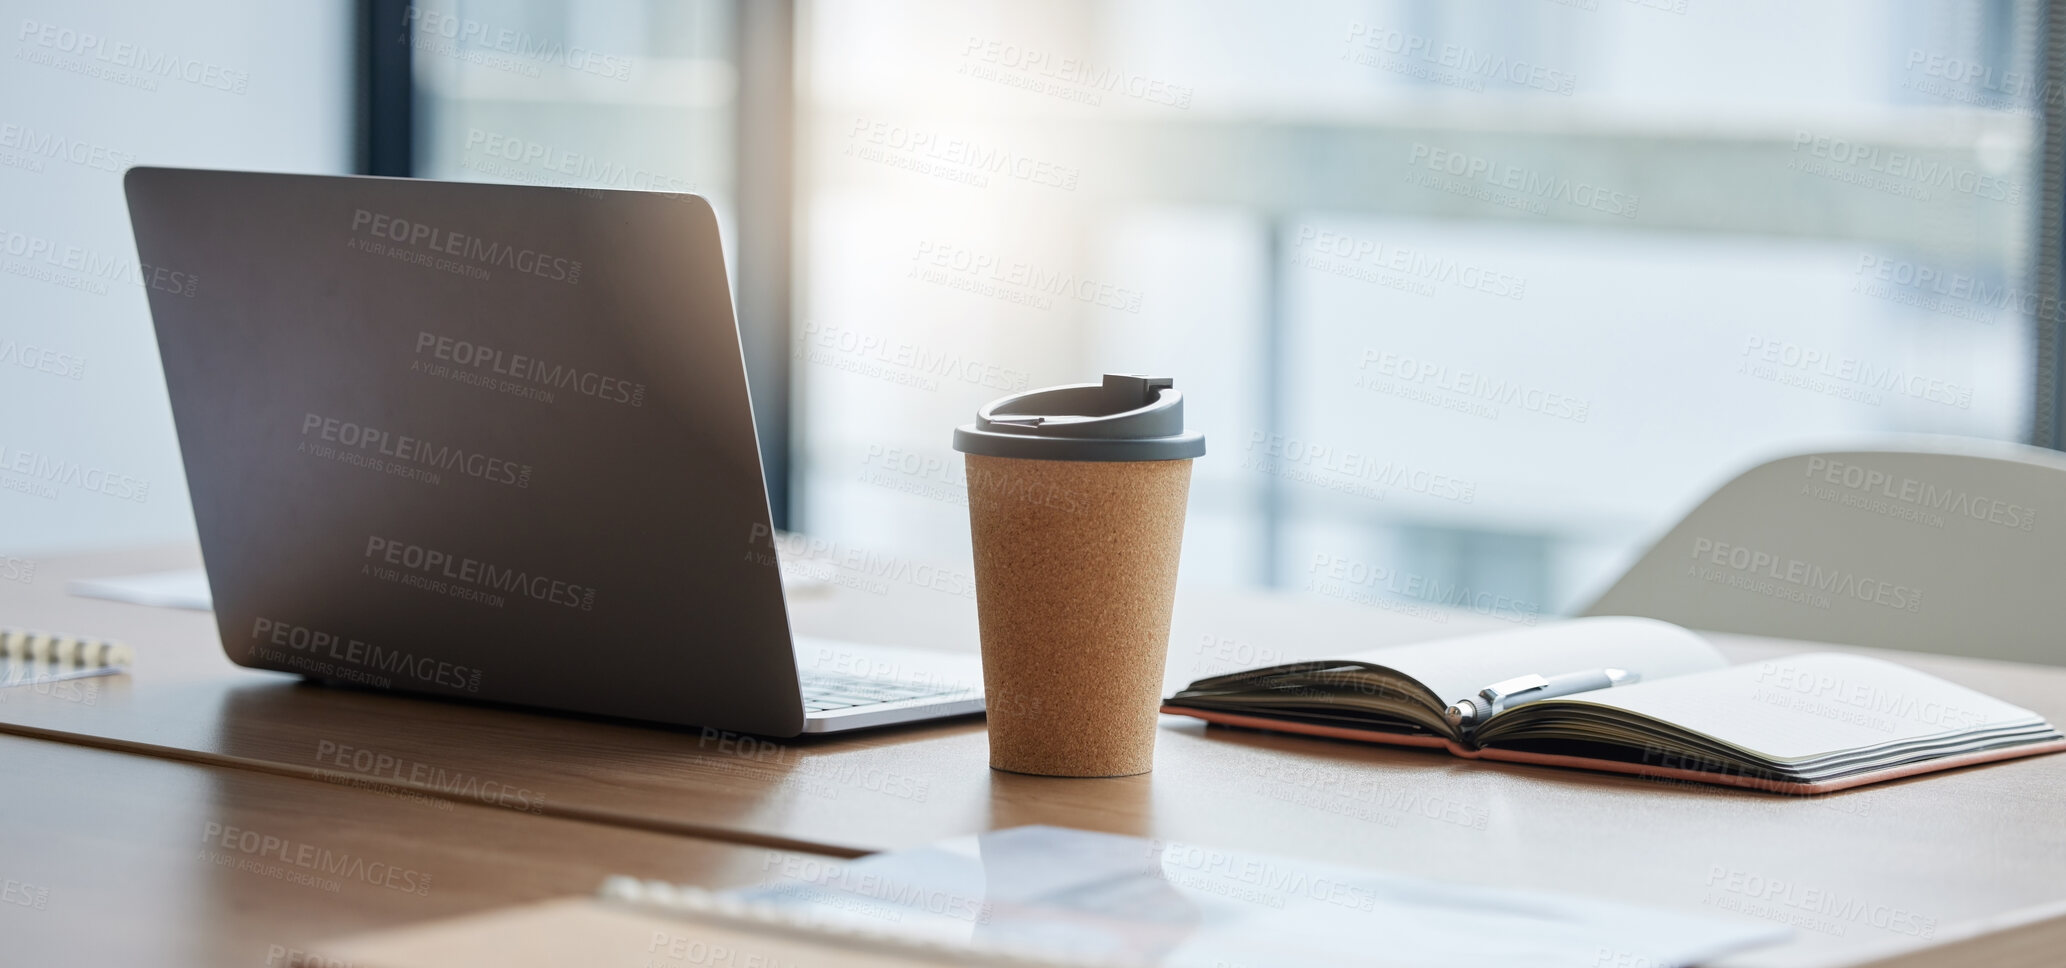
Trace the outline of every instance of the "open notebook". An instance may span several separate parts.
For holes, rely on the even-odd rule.
[[[2066,736],[2033,712],[1894,663],[1851,654],[1811,653],[1732,667],[1702,638],[1673,624],[1638,618],[1602,616],[1534,628],[1381,648],[1329,660],[1290,663],[1199,680],[1166,701],[1162,711],[1232,725],[1401,745],[1441,747],[1458,756],[1601,770],[1796,793],[1823,793],[1920,773],[2066,749]],[[1492,684],[1531,674],[1552,677],[1607,669],[1626,671],[1628,684],[1523,702],[1460,726],[1444,711]]]

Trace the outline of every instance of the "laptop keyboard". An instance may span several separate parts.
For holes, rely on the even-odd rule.
[[[828,672],[800,670],[799,679],[806,713],[824,712],[885,703],[962,694],[972,694],[971,690],[946,688],[934,683],[910,683],[860,677]]]

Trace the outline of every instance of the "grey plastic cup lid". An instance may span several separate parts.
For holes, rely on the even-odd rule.
[[[1205,454],[1204,434],[1184,431],[1181,393],[1173,388],[1173,379],[1130,374],[1105,374],[1101,384],[1079,384],[1045,388],[994,400],[979,409],[976,422],[956,428],[952,442],[956,451],[984,456],[1073,461],[1135,461],[1189,459]]]

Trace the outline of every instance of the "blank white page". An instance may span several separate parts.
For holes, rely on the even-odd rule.
[[[1979,729],[2037,722],[2041,718],[2026,709],[1892,662],[1842,653],[1809,653],[1585,694],[1552,703],[1590,703],[1624,710],[1678,725],[1775,762],[1793,763],[1837,753]]]

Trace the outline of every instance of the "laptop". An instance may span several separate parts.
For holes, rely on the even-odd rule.
[[[781,737],[981,712],[981,668],[973,655],[801,639],[790,632],[780,561],[784,544],[772,525],[717,221],[709,202],[695,195],[391,179],[131,168],[124,184],[222,642],[233,662],[328,682]]]

